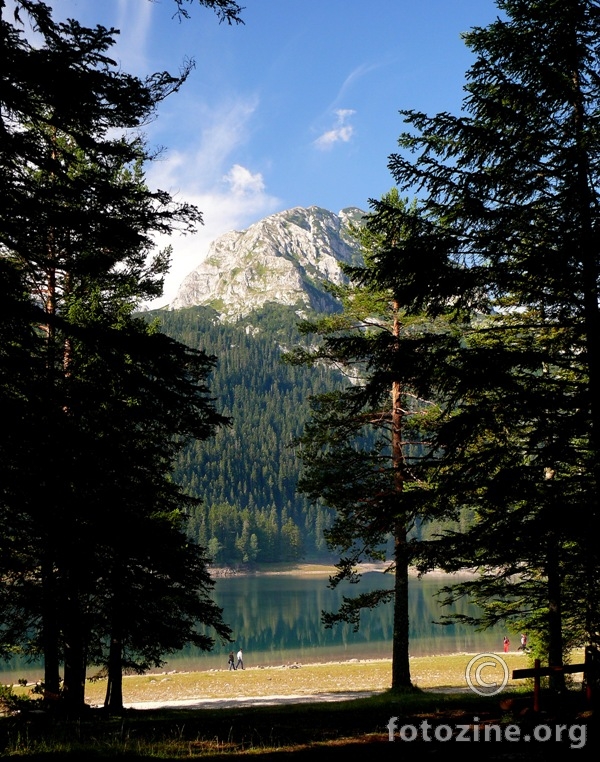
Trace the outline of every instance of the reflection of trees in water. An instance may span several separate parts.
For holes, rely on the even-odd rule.
[[[287,577],[256,577],[219,579],[216,590],[217,601],[224,609],[224,618],[233,627],[235,640],[254,653],[283,650],[296,651],[308,648],[322,648],[392,641],[393,615],[391,604],[363,614],[359,631],[355,634],[349,625],[341,625],[327,631],[320,622],[321,610],[334,610],[341,604],[343,595],[354,595],[358,589],[372,589],[393,586],[393,578],[375,573],[365,574],[359,587],[348,585],[329,590],[325,579],[295,579]],[[441,584],[433,580],[411,580],[410,608],[412,652],[445,652],[493,645],[498,636],[495,632],[482,637],[465,625],[455,624],[444,626],[435,623],[446,610],[442,610],[435,596]],[[457,613],[472,613],[472,606],[466,601],[460,601],[452,610]]]
[[[359,590],[393,586],[393,577],[376,573],[365,574],[359,586],[345,585],[332,591],[327,588],[327,580],[322,578],[258,577],[223,578],[216,581],[215,596],[218,604],[224,608],[224,619],[233,629],[236,647],[242,646],[251,664],[267,661],[269,653],[278,659],[282,652],[288,652],[288,658],[307,658],[303,652],[327,648],[327,658],[336,658],[335,648],[339,649],[338,658],[390,657],[391,651],[385,647],[392,641],[393,621],[391,604],[364,614],[359,632],[354,634],[350,626],[342,625],[326,631],[320,623],[321,610],[333,610],[341,604],[343,595],[353,595]],[[502,631],[480,634],[465,625],[457,624],[446,626],[434,624],[447,609],[441,610],[435,595],[441,585],[440,581],[411,579],[409,607],[411,647],[411,655],[440,653],[457,651],[482,652],[501,649]],[[192,660],[200,666],[224,666],[231,645],[216,646],[213,657],[189,648],[169,658],[170,668],[176,668],[179,660]],[[19,671],[24,675],[32,673],[31,665],[16,659],[4,668]],[[452,610],[457,613],[473,613],[468,601],[461,601]]]
[[[304,580],[296,582],[282,579],[264,590],[260,580],[253,594],[260,598],[261,606],[259,618],[254,620],[245,615],[237,630],[237,622],[233,624],[234,631],[250,643],[255,640],[256,650],[289,649],[330,646],[342,643],[363,642],[369,639],[384,640],[391,621],[391,611],[382,611],[379,616],[366,615],[360,631],[354,634],[348,626],[337,627],[333,630],[325,630],[320,622],[321,610],[336,608],[342,601],[342,591],[329,591],[323,581]]]

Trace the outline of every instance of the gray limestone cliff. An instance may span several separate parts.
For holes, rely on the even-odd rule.
[[[184,279],[174,300],[168,307],[173,310],[199,305],[209,305],[221,313],[223,318],[230,319],[245,315],[269,302],[325,310],[331,305],[332,299],[323,286],[324,281],[339,283],[344,281],[338,262],[357,264],[361,262],[360,247],[348,230],[349,223],[359,223],[364,213],[356,208],[343,209],[338,215],[318,207],[312,206],[308,208],[295,208],[274,214],[252,225],[247,230],[227,232],[212,243],[206,259]]]

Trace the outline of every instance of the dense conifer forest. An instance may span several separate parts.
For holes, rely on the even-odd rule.
[[[207,353],[216,355],[218,363],[209,383],[219,411],[232,419],[231,427],[221,429],[210,441],[192,443],[181,453],[173,477],[191,495],[201,498],[203,503],[190,511],[189,534],[207,549],[216,564],[246,564],[320,558],[328,555],[322,531],[332,524],[332,510],[321,506],[312,506],[296,489],[300,463],[293,442],[301,433],[309,412],[309,397],[335,387],[342,380],[326,368],[301,368],[281,363],[282,353],[301,341],[296,327],[300,318],[294,308],[273,304],[234,323],[221,322],[212,308],[198,307],[175,311],[149,312],[148,318],[157,320],[163,331],[192,347],[202,347]]]
[[[295,307],[271,304],[235,322],[221,322],[216,311],[208,307],[196,307],[173,311],[155,311],[147,313],[148,320],[155,320],[164,332],[193,348],[201,349],[217,357],[217,366],[210,379],[210,387],[220,413],[231,418],[231,426],[220,430],[212,439],[190,444],[178,458],[173,478],[192,496],[201,499],[201,504],[190,510],[188,531],[192,538],[207,549],[214,563],[224,565],[246,565],[303,559],[314,560],[335,558],[327,549],[323,531],[333,524],[334,510],[322,505],[313,505],[296,489],[302,466],[295,440],[300,436],[309,417],[311,396],[343,387],[343,377],[322,365],[310,368],[282,363],[282,354],[303,341],[297,328],[300,318]],[[417,522],[411,533],[417,540],[431,537],[444,528],[464,530],[472,519],[472,511],[464,510],[457,522]]]

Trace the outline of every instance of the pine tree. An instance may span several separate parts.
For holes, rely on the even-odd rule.
[[[17,27],[0,16],[3,63],[0,110],[2,189],[5,203],[0,214],[0,239],[3,280],[20,328],[1,349],[18,372],[11,382],[3,370],[1,395],[18,399],[24,422],[22,444],[8,464],[12,480],[2,499],[1,514],[5,532],[2,550],[3,643],[44,655],[46,696],[59,697],[59,662],[64,662],[64,700],[70,712],[83,707],[86,666],[111,638],[109,669],[113,687],[126,659],[157,663],[158,655],[189,641],[208,648],[211,638],[197,635],[192,615],[226,637],[227,629],[207,595],[210,583],[202,550],[191,547],[181,527],[181,511],[190,503],[170,480],[174,457],[192,436],[203,440],[226,421],[214,409],[205,384],[215,359],[165,337],[131,314],[140,301],[160,294],[169,251],[152,256],[153,236],[178,226],[191,231],[201,218],[194,206],[173,203],[168,193],[151,191],[144,183],[142,165],[151,157],[142,140],[131,132],[152,116],[159,102],[182,85],[190,68],[175,78],[163,72],[144,81],[121,72],[108,56],[115,30],[83,28],[73,20],[58,25],[44,3],[19,0],[16,9],[31,16],[43,42],[34,48]],[[123,587],[132,576],[149,587],[153,581],[157,600],[173,608],[169,628],[156,615],[140,614],[143,587],[132,584],[128,604],[137,615],[122,623]],[[161,530],[170,543],[168,560],[158,542],[125,544],[119,533],[119,523],[137,527],[146,540]],[[225,11],[231,3],[205,3]],[[109,634],[103,622],[113,622]]]
[[[392,689],[410,688],[408,598],[408,571],[413,551],[408,535],[417,517],[427,520],[428,506],[420,473],[419,433],[430,407],[424,400],[418,400],[405,381],[400,367],[407,361],[406,351],[419,335],[421,318],[407,317],[400,309],[391,279],[376,264],[377,251],[410,234],[409,225],[374,227],[368,217],[364,229],[358,232],[366,254],[364,267],[342,267],[352,283],[330,289],[341,300],[342,312],[302,326],[302,331],[320,338],[315,350],[298,349],[287,358],[298,363],[325,363],[342,370],[348,377],[347,388],[313,398],[312,415],[299,441],[304,470],[298,488],[312,500],[336,509],[336,519],[326,534],[328,545],[342,553],[332,585],[347,579],[356,582],[360,578],[356,565],[362,560],[385,560],[387,538],[392,537],[393,558],[387,570],[395,574],[395,587],[344,599],[340,612],[324,614],[326,627],[345,620],[359,626],[361,609],[392,601],[394,608]],[[382,200],[391,207],[400,209],[410,217],[414,211],[393,190]]]
[[[498,0],[501,17],[487,27],[465,33],[465,42],[476,55],[465,85],[464,115],[401,112],[408,126],[388,164],[401,191],[419,190],[421,214],[432,230],[422,236],[420,255],[400,245],[379,263],[397,273],[399,302],[405,309],[452,314],[471,335],[452,347],[444,338],[415,371],[416,383],[438,389],[448,413],[436,436],[437,455],[444,454],[442,482],[454,499],[475,508],[489,532],[474,530],[462,547],[464,564],[502,564],[503,571],[519,567],[546,585],[544,627],[549,642],[550,663],[561,664],[561,639],[565,629],[561,608],[569,597],[580,612],[569,610],[583,641],[597,644],[600,610],[597,585],[600,557],[597,545],[600,465],[599,327],[597,234],[598,110],[600,91],[596,43],[600,29],[600,7],[596,0]],[[537,536],[541,553],[532,559],[531,544]],[[522,609],[538,608],[539,601],[524,599]],[[570,517],[556,525],[557,510]],[[585,603],[573,592],[584,591]]]

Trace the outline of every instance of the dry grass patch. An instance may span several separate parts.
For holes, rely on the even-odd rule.
[[[383,692],[391,687],[391,660],[368,660],[305,665],[297,668],[285,667],[250,668],[236,671],[222,670],[124,677],[124,699],[126,703],[195,699],[219,699],[277,695],[317,695],[321,693],[362,691]],[[411,671],[414,685],[421,688],[466,688],[465,669],[473,655],[467,653],[411,658]],[[103,703],[106,682],[102,680],[87,685],[86,696],[88,703],[97,704]],[[527,657],[521,654],[502,654],[510,670],[529,665]],[[492,671],[484,674],[487,682],[497,678]]]
[[[281,667],[252,668],[234,671],[227,670],[136,676],[124,677],[124,703],[194,699],[257,697],[275,695],[315,695],[320,693],[356,691],[384,691],[390,687],[391,661],[353,662],[301,666],[297,668]],[[100,680],[86,686],[86,700],[93,704],[102,703],[107,681]]]
[[[416,657],[411,659],[411,674],[414,685],[421,688],[467,688],[466,670],[469,663],[473,658],[474,654],[451,654],[432,657]],[[513,669],[523,668],[529,666],[527,655],[520,653],[509,653],[507,654],[497,654],[507,664],[510,676]],[[503,671],[500,667],[496,668],[489,667],[482,670],[482,678],[487,683],[503,681]],[[509,679],[508,686],[512,687],[522,682]],[[481,661],[474,665],[476,667]]]

